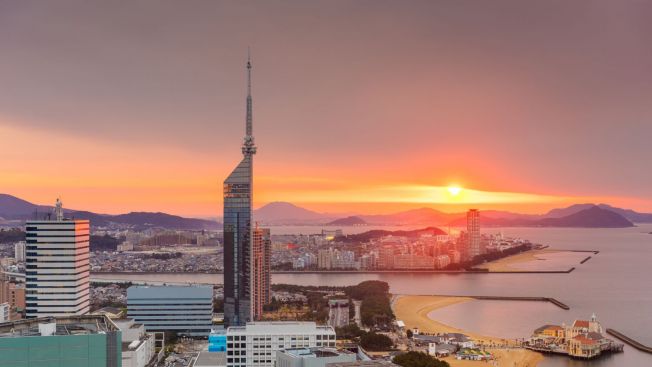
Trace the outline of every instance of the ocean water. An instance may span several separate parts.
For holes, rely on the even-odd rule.
[[[502,228],[503,235],[526,238],[534,242],[548,245],[554,249],[577,250],[598,250],[600,254],[551,254],[543,260],[536,260],[519,266],[529,269],[555,270],[575,266],[576,270],[568,274],[273,274],[273,282],[306,285],[353,285],[365,280],[376,279],[388,282],[392,293],[433,295],[440,294],[508,296],[537,296],[554,297],[572,308],[566,311],[542,302],[476,301],[451,306],[435,311],[432,315],[440,322],[490,335],[527,338],[535,327],[548,323],[571,322],[577,318],[587,319],[594,311],[604,326],[615,329],[647,345],[652,345],[652,234],[652,225],[641,225],[633,228],[614,229],[520,228]],[[627,367],[652,366],[652,356],[626,346],[624,353],[588,362],[571,360],[561,357],[547,357],[540,367],[574,366]],[[206,274],[120,274],[93,274],[92,279],[106,279],[179,283],[222,283],[222,275]],[[272,233],[319,233],[319,227],[284,227],[282,232],[277,228],[272,228]],[[587,256],[593,257],[580,266],[579,262]],[[498,232],[500,229],[490,229],[486,232]],[[353,227],[357,233],[361,227]]]

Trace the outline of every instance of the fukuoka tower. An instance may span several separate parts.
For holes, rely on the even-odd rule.
[[[224,252],[224,321],[227,326],[240,326],[249,321],[253,321],[251,298],[252,290],[252,250],[253,228],[252,212],[253,190],[253,157],[256,152],[252,128],[251,61],[249,57],[246,64],[247,76],[246,121],[246,130],[242,148],[243,157],[241,161],[224,182],[223,190],[224,210],[223,216]]]

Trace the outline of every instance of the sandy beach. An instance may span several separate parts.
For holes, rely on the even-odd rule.
[[[403,321],[408,329],[416,327],[423,332],[432,333],[448,333],[452,332],[463,333],[477,342],[485,344],[514,344],[515,341],[494,336],[481,335],[468,330],[464,330],[432,320],[427,316],[433,310],[464,302],[479,302],[471,298],[461,297],[421,296],[396,296],[391,304],[397,319]],[[496,366],[507,367],[534,367],[544,358],[541,354],[522,349],[506,349],[491,349],[491,353],[496,356]],[[445,359],[452,367],[479,366],[487,366],[487,362],[473,361],[458,361],[453,356]]]
[[[515,271],[522,270],[514,265],[521,263],[530,261],[541,260],[540,255],[544,254],[557,253],[562,251],[550,249],[543,249],[541,250],[533,250],[511,256],[477,266],[482,268],[486,268],[490,271]]]

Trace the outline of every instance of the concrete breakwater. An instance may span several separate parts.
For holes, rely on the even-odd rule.
[[[615,337],[633,347],[641,351],[652,354],[652,347],[647,346],[613,329],[607,327],[606,332],[609,334]]]
[[[529,297],[507,296],[494,296],[460,295],[433,295],[431,296],[445,297],[470,298],[480,300],[489,300],[512,301],[528,301],[549,302],[564,310],[570,310],[570,307],[567,305],[554,298],[548,297]]]

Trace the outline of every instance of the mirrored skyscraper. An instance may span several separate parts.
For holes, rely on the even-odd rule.
[[[224,182],[223,192],[224,200],[224,298],[225,323],[229,326],[242,325],[253,320],[253,316],[251,300],[252,288],[252,247],[253,231],[252,222],[253,180],[253,157],[256,152],[252,129],[251,63],[248,59],[247,66],[246,132],[242,148],[243,159]]]

